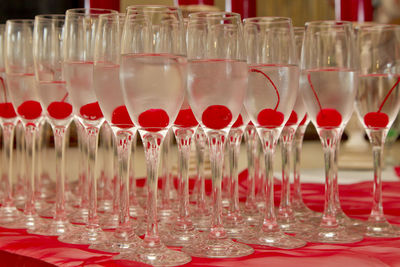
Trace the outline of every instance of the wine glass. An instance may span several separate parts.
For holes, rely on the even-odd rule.
[[[84,228],[74,230],[70,231],[59,237],[59,241],[67,243],[78,244],[97,244],[106,241],[106,236],[99,225],[97,213],[97,190],[95,173],[97,156],[98,136],[100,127],[104,121],[104,118],[93,89],[93,71],[94,49],[99,17],[102,14],[117,14],[116,11],[104,9],[89,9],[79,8],[77,9],[69,9],[66,13],[64,43],[64,55],[63,72],[67,90],[77,118],[82,125],[85,132],[84,139],[86,143],[88,166],[87,173],[89,197],[88,202],[88,220]]]
[[[25,132],[25,158],[26,176],[24,217],[12,224],[7,224],[7,227],[16,228],[33,229],[45,223],[36,213],[35,202],[35,156],[37,149],[35,142],[37,138],[38,127],[42,119],[42,108],[39,102],[35,86],[34,67],[32,43],[33,41],[33,32],[34,20],[8,20],[6,24],[5,55],[5,66],[7,77],[7,85],[10,95],[12,104],[17,108],[17,113],[22,122]]]
[[[333,243],[353,243],[362,240],[363,236],[356,231],[352,231],[338,222],[336,214],[334,182],[337,170],[336,162],[336,149],[340,142],[341,135],[345,126],[352,114],[358,80],[358,65],[355,47],[353,30],[351,22],[333,21],[319,21],[306,23],[305,34],[302,50],[301,94],[307,109],[307,113],[315,126],[320,137],[324,152],[326,184],[325,189],[325,202],[324,213],[319,226],[312,231],[302,233],[301,237],[310,242]]]
[[[232,125],[227,139],[228,140],[227,147],[228,145],[229,163],[229,177],[228,181],[229,203],[227,213],[224,217],[224,227],[229,237],[233,238],[237,238],[241,237],[247,233],[249,229],[245,219],[240,210],[239,203],[239,193],[238,170],[238,163],[240,152],[240,147],[244,131],[246,127],[249,122],[249,118],[246,111],[243,106],[242,110],[234,124]]]
[[[35,25],[33,39],[33,52],[35,67],[35,73],[38,96],[42,105],[45,109],[48,120],[52,127],[55,141],[56,169],[56,199],[54,215],[53,219],[50,224],[42,225],[29,231],[31,233],[46,235],[57,236],[72,230],[72,225],[68,222],[65,206],[65,165],[66,133],[67,129],[73,118],[73,110],[72,106],[69,102],[66,86],[62,73],[63,53],[63,36],[65,15],[40,15],[35,17]]]
[[[100,244],[92,245],[91,248],[104,251],[113,252],[122,252],[135,247],[142,241],[134,232],[133,222],[130,218],[129,209],[129,167],[132,142],[136,130],[125,105],[124,100],[120,86],[120,80],[119,76],[120,68],[120,41],[122,32],[122,28],[125,18],[125,14],[105,14],[99,16],[99,22],[94,55],[93,87],[105,118],[112,128],[114,136],[114,142],[117,151],[116,160],[117,174],[115,182],[116,191],[114,195],[115,201],[119,202],[117,206],[119,209],[119,223],[112,236],[105,242]],[[135,18],[131,17],[131,23],[134,20],[144,20],[146,19],[143,16]]]
[[[252,254],[254,250],[247,245],[235,242],[228,238],[222,222],[222,199],[221,188],[225,141],[231,127],[237,119],[243,106],[243,101],[247,84],[247,66],[244,60],[244,52],[241,19],[237,13],[213,12],[204,15],[201,19],[193,15],[189,15],[187,36],[188,52],[188,100],[197,120],[204,130],[208,138],[212,176],[213,213],[210,231],[207,236],[182,249],[194,257],[224,258],[239,257]]]
[[[365,226],[366,228],[365,235],[372,237],[396,237],[400,236],[399,228],[390,224],[385,218],[382,205],[382,184],[381,173],[383,161],[383,150],[387,134],[397,115],[400,109],[400,26],[390,25],[381,25],[360,25],[356,30],[356,37],[360,68],[359,79],[359,84],[356,96],[356,110],[359,118],[365,129],[370,141],[372,148],[374,169],[373,203],[371,213]]]
[[[293,174],[294,178],[293,187],[293,196],[291,204],[291,210],[298,220],[306,222],[314,222],[316,219],[319,223],[320,213],[315,212],[310,209],[304,204],[302,196],[300,178],[300,168],[302,145],[305,132],[310,120],[306,113],[306,109],[302,98],[300,94],[298,94],[294,107],[293,112],[287,124],[292,124],[288,127],[294,128],[294,134],[292,142],[293,165]],[[293,27],[296,50],[298,59],[300,60],[301,54],[301,50],[304,37],[304,27]],[[293,121],[296,117],[297,129]]]
[[[13,148],[14,130],[18,121],[18,117],[10,100],[9,94],[6,83],[5,62],[5,52],[4,48],[5,44],[5,25],[1,23],[0,28],[0,101],[0,121],[2,129],[3,141],[2,157],[4,169],[2,172],[2,177],[5,176],[4,183],[4,193],[2,201],[2,205],[0,208],[0,225],[4,225],[8,223],[12,223],[21,218],[21,213],[17,210],[14,202],[13,189]]]
[[[249,75],[249,83],[247,95],[245,101],[245,106],[252,122],[257,128],[261,141],[265,159],[265,174],[266,178],[264,218],[261,228],[257,228],[248,235],[239,239],[241,242],[289,249],[303,246],[307,243],[283,233],[277,221],[274,209],[273,176],[273,157],[277,142],[282,130],[289,118],[296,100],[299,75],[299,69],[295,49],[291,18],[277,17],[257,17],[244,20],[244,28],[247,52],[247,59]]]
[[[163,265],[168,266],[185,264],[191,261],[191,257],[184,253],[169,249],[161,242],[158,229],[157,212],[157,185],[160,148],[169,129],[175,121],[184,98],[186,79],[186,64],[184,36],[181,11],[179,9],[162,6],[129,6],[127,11],[121,44],[121,57],[120,72],[121,86],[126,106],[130,116],[137,127],[142,138],[145,153],[147,169],[147,229],[142,244],[129,253],[121,253],[118,258],[132,260],[158,266]],[[148,19],[140,21],[130,19],[140,14]],[[178,27],[171,27],[171,22],[176,25]]]

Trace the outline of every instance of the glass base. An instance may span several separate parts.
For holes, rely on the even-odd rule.
[[[13,229],[25,229],[30,230],[39,227],[43,225],[48,225],[50,222],[50,220],[44,219],[39,216],[36,214],[29,214],[31,215],[22,214],[21,218],[20,218],[16,221],[12,223],[4,224],[6,225],[0,225],[3,227]]]
[[[99,214],[100,220],[100,222],[99,223],[102,229],[106,229],[108,230],[115,229],[118,227],[119,223],[119,218],[118,214],[115,214],[106,213],[102,214]]]
[[[315,218],[319,219],[318,223],[319,221],[320,223],[320,218],[322,217],[322,213],[314,211],[307,207],[304,203],[296,204],[292,203],[292,208],[294,215],[297,219],[301,221],[306,222],[311,218],[314,220],[314,218]]]
[[[228,238],[213,238],[208,235],[205,235],[204,238],[199,239],[199,242],[194,243],[189,246],[182,248],[182,251],[190,255],[195,257],[212,258],[233,258],[246,256],[251,254],[254,252],[253,248],[245,244],[235,242]]]
[[[296,234],[298,233],[305,232],[313,230],[316,227],[312,225],[311,224],[302,222],[299,220],[292,214],[293,215],[288,215],[286,216],[282,215],[278,215],[277,218],[277,222],[282,231],[286,233],[292,233]]]
[[[58,239],[60,242],[72,244],[83,244],[87,245],[104,243],[108,240],[106,233],[102,231],[102,229],[98,226],[94,226],[90,227],[86,226],[81,228],[76,229],[58,237]]]
[[[242,217],[243,217],[245,222],[250,226],[258,226],[261,224],[262,220],[262,216],[257,207],[258,206],[254,204],[254,207],[246,207],[244,204],[242,210]]]
[[[67,221],[60,220],[56,221],[57,220],[51,220],[51,222],[43,225],[41,225],[36,228],[28,230],[28,233],[33,234],[51,236],[59,236],[67,233],[76,229],[78,227],[74,226]]]
[[[338,210],[336,214],[336,217],[339,224],[343,226],[350,227],[356,230],[361,230],[365,228],[365,221],[348,217],[342,210]]]
[[[174,220],[177,216],[177,215],[172,208],[159,208],[158,211],[157,217],[160,223],[166,223],[168,224],[172,222],[170,221],[174,221]]]
[[[182,252],[169,249],[163,245],[155,247],[150,247],[140,246],[134,250],[126,253],[122,253],[114,257],[114,259],[121,259],[134,261],[138,262],[142,262],[150,265],[157,266],[177,266],[185,264],[191,262],[191,257],[188,255]]]
[[[108,237],[106,242],[97,244],[93,244],[88,248],[101,251],[113,253],[120,253],[129,252],[133,249],[137,248],[138,246],[142,244],[142,239],[139,238],[134,232],[130,231],[126,232],[114,233],[107,233]]]
[[[4,225],[16,222],[22,218],[23,214],[14,206],[1,206],[0,209],[0,225]]]
[[[113,207],[112,202],[111,200],[103,200],[98,203],[97,212],[102,213],[106,213],[111,211]]]
[[[136,218],[141,218],[145,217],[145,212],[143,208],[139,205],[138,204],[136,205],[131,205],[129,208],[129,212],[131,217]]]
[[[244,236],[249,233],[250,228],[248,224],[247,225],[243,217],[239,215],[233,216],[228,215],[224,217],[224,230],[225,230],[228,237],[236,239]]]
[[[46,218],[53,218],[55,213],[55,206],[53,203],[52,205],[45,209],[39,210],[36,212],[40,215],[39,216]],[[66,205],[65,210],[65,212],[66,214],[70,214],[73,210],[69,205]]]
[[[363,239],[363,235],[356,231],[349,230],[345,227],[341,226],[337,227],[333,227],[317,226],[314,230],[298,234],[297,237],[309,242],[318,243],[333,243],[340,244],[355,243],[360,241]]]
[[[286,234],[279,229],[279,228],[274,230],[268,231],[263,230],[262,228],[258,230],[254,230],[249,236],[238,239],[238,241],[248,244],[258,245],[265,246],[274,247],[282,249],[292,249],[304,247],[307,243],[304,241]]]
[[[76,224],[86,224],[88,220],[88,209],[84,208],[77,208],[76,211],[71,214],[70,214],[68,218],[71,223]]]
[[[371,237],[382,238],[395,238],[400,236],[400,227],[393,225],[389,223],[385,220],[381,221],[377,221],[369,220],[366,224],[365,232],[365,236]]]
[[[180,227],[174,224],[172,224],[170,228],[164,229],[164,231],[160,233],[160,236],[163,243],[168,246],[181,247],[185,246],[190,245],[200,238],[200,233],[193,227],[195,226],[183,227],[185,226]]]
[[[192,218],[192,222],[196,230],[201,231],[209,231],[211,226],[211,217],[210,215],[196,216],[193,215]]]

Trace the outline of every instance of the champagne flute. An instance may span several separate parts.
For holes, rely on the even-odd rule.
[[[87,153],[88,169],[87,169],[89,197],[88,201],[89,205],[88,220],[84,228],[74,230],[70,231],[59,237],[60,242],[76,244],[97,244],[106,241],[106,236],[100,227],[97,214],[97,197],[96,174],[95,175],[96,165],[99,129],[104,121],[104,118],[96,98],[93,88],[93,71],[94,49],[99,16],[102,14],[117,14],[116,11],[104,9],[88,9],[80,8],[78,9],[69,9],[66,13],[64,45],[64,57],[63,70],[66,83],[66,88],[68,92],[78,120],[82,125],[85,132],[84,137],[87,149]]]
[[[301,237],[310,242],[333,243],[353,243],[362,240],[363,236],[356,231],[351,231],[344,225],[340,224],[337,218],[335,199],[335,187],[334,182],[337,171],[336,160],[336,149],[340,142],[341,135],[344,127],[350,118],[353,111],[353,107],[358,80],[358,65],[355,47],[353,30],[351,22],[333,21],[318,21],[306,23],[305,34],[302,50],[301,94],[307,109],[307,113],[315,126],[320,137],[324,151],[325,161],[325,176],[326,176],[324,213],[319,226],[312,231],[302,233]]]
[[[5,48],[4,50],[5,42],[5,25],[1,23],[0,28],[0,101],[0,120],[3,138],[3,162],[4,169],[1,175],[5,176],[4,183],[4,193],[2,201],[2,205],[0,208],[0,225],[14,222],[21,218],[21,214],[17,209],[14,202],[13,189],[13,148],[14,130],[18,120],[18,118],[13,105],[10,101],[9,93],[7,89],[5,67]]]
[[[66,133],[67,129],[73,118],[73,110],[72,106],[69,102],[66,86],[62,73],[63,53],[63,36],[65,15],[40,15],[35,17],[35,28],[33,38],[33,53],[35,65],[35,72],[38,94],[41,104],[45,109],[48,120],[52,127],[55,141],[56,161],[56,200],[53,220],[48,224],[32,229],[30,233],[45,235],[57,236],[72,230],[72,227],[67,218],[65,206],[65,165]]]
[[[127,11],[121,44],[121,57],[120,72],[121,86],[126,106],[130,116],[137,127],[142,138],[145,153],[147,168],[147,230],[142,244],[132,251],[120,254],[118,258],[132,260],[158,266],[169,266],[185,264],[191,261],[191,257],[184,253],[166,248],[160,239],[157,217],[157,184],[160,149],[167,133],[177,116],[184,98],[186,78],[186,62],[182,17],[180,9],[161,6],[129,6]],[[140,21],[131,19],[139,15],[144,16],[147,20]],[[178,27],[171,27],[172,22]]]
[[[129,170],[132,141],[136,132],[136,130],[125,105],[120,84],[119,71],[120,73],[120,41],[122,32],[122,28],[125,18],[125,14],[105,14],[99,16],[99,24],[96,38],[94,70],[93,76],[94,82],[94,89],[101,108],[107,122],[111,125],[114,136],[114,142],[116,153],[116,159],[117,175],[115,183],[114,200],[119,203],[115,206],[119,208],[119,223],[112,236],[105,242],[100,244],[92,245],[93,249],[111,252],[123,252],[133,248],[140,244],[141,240],[134,232],[135,228],[134,222],[130,219],[129,208]],[[142,16],[137,18],[130,17],[131,21],[136,20],[142,20],[146,19]]]
[[[213,213],[211,227],[208,236],[195,242],[189,246],[182,249],[191,255],[199,257],[224,258],[239,257],[252,254],[254,249],[244,244],[237,243],[228,238],[222,222],[222,196],[221,192],[222,170],[224,155],[224,147],[227,136],[231,127],[238,117],[243,106],[243,101],[247,84],[247,66],[244,59],[242,28],[240,17],[237,13],[213,12],[205,14],[201,19],[194,14],[189,16],[188,29],[188,45],[189,71],[188,90],[189,102],[196,118],[204,130],[208,138],[210,151],[210,159],[212,171]]]
[[[357,46],[359,54],[360,73],[359,76],[359,84],[356,97],[356,109],[358,116],[366,131],[372,146],[374,169],[373,203],[371,212],[365,226],[366,228],[365,235],[372,237],[396,237],[400,236],[399,227],[390,224],[385,218],[382,205],[382,182],[381,173],[383,161],[383,149],[387,134],[397,115],[400,109],[400,26],[390,25],[361,25],[356,28]]]
[[[273,172],[273,157],[277,142],[282,130],[289,118],[296,100],[298,86],[299,70],[295,49],[293,32],[291,19],[282,17],[259,17],[244,20],[244,24],[247,53],[247,60],[249,67],[249,85],[245,105],[252,122],[257,128],[261,141],[265,159],[265,174],[266,178],[264,218],[261,228],[253,231],[247,236],[238,240],[247,243],[290,249],[304,246],[306,242],[287,235],[282,232],[276,218],[274,209]]]
[[[33,51],[32,46],[34,20],[8,20],[6,25],[5,66],[7,77],[7,84],[13,105],[17,108],[17,112],[22,122],[25,132],[25,157],[26,177],[24,217],[12,224],[7,224],[7,227],[18,228],[32,229],[46,223],[37,215],[35,205],[35,156],[37,148],[35,144],[39,125],[42,119],[42,108],[38,100],[35,84],[34,72]]]

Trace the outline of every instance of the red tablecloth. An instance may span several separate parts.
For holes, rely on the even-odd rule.
[[[213,259],[195,258],[186,266],[294,266],[358,266],[400,266],[400,238],[394,239],[376,239],[366,238],[361,242],[351,245],[309,244],[303,248],[292,250],[285,250],[270,248],[263,248],[255,247],[255,254],[246,257],[233,259]],[[125,261],[115,261],[111,259],[113,254],[90,250],[86,245],[70,245],[59,242],[53,237],[40,236],[27,234],[25,230],[13,230],[0,228],[0,266],[47,266],[52,264],[59,266],[139,266],[143,264]],[[344,211],[353,217],[357,218],[366,219],[370,211],[371,205],[372,182],[367,182],[340,186],[340,194]],[[385,182],[383,187],[384,195],[384,209],[389,221],[400,224],[400,182]],[[304,184],[303,189],[305,202],[313,209],[319,211],[323,210],[323,198],[324,186],[320,184]],[[245,186],[246,171],[240,175],[241,186]],[[279,195],[280,184],[276,184],[276,195]]]

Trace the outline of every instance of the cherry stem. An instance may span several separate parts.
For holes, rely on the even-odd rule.
[[[308,81],[313,92],[318,103],[320,110],[322,110],[322,107],[316,92],[313,85],[311,81],[311,77],[309,72],[307,75]]]
[[[65,101],[69,94],[68,95],[68,91],[62,99],[61,102],[65,102]]]
[[[6,89],[5,85],[4,80],[1,76],[0,78],[0,81],[2,85],[3,89],[4,99],[5,103],[7,103],[7,98]]]
[[[394,85],[389,91],[385,98],[381,104],[377,112],[380,113],[382,109],[388,98],[392,92],[397,86],[400,82],[400,76],[397,81]]]
[[[278,100],[277,99],[277,103],[274,109],[274,111],[276,111],[280,103],[280,96],[278,90],[276,86],[270,77],[262,71],[257,69],[252,68],[254,69],[250,69],[250,72],[256,72],[261,74],[265,76],[269,81],[274,88],[276,92]]]

